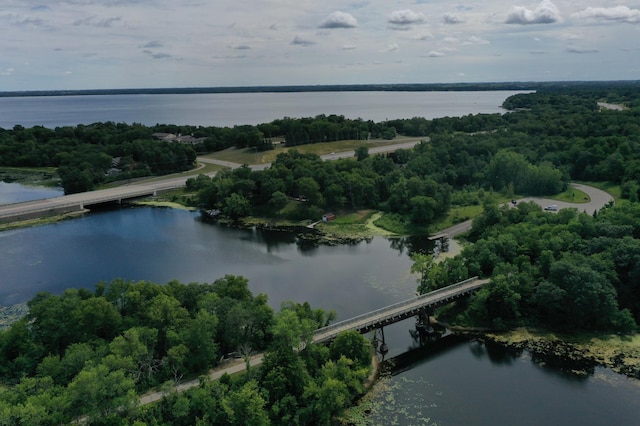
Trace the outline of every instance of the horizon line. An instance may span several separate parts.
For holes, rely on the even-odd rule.
[[[640,80],[574,80],[560,81],[527,81],[439,83],[367,83],[349,84],[283,85],[233,86],[203,86],[181,87],[129,88],[91,89],[62,89],[40,90],[10,91],[0,91],[0,97],[45,96],[100,95],[131,94],[186,94],[209,93],[278,93],[307,92],[374,91],[449,91],[472,90],[476,91],[487,90],[532,90],[561,85],[572,86],[602,84],[640,84]]]

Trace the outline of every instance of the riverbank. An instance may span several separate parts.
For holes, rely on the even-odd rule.
[[[593,373],[594,367],[605,367],[625,376],[640,380],[640,335],[574,334],[561,334],[520,328],[511,331],[499,333],[487,332],[479,335],[479,339],[504,346],[519,351],[526,350],[530,352],[534,360],[543,363],[551,363],[566,369],[573,374],[584,375]]]

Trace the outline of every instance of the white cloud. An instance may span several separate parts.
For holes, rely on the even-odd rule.
[[[591,53],[598,53],[600,49],[592,48],[586,48],[574,47],[570,47],[565,50],[569,53],[576,53],[580,54]]]
[[[409,9],[401,10],[394,11],[389,15],[388,19],[388,23],[395,25],[404,25],[417,24],[425,22],[425,16],[421,13],[416,13]]]
[[[443,22],[446,24],[458,24],[463,23],[466,21],[464,19],[457,14],[451,13],[445,13],[443,16]]]
[[[580,12],[574,13],[571,17],[579,19],[590,19],[602,21],[610,21],[630,23],[640,23],[640,9],[631,9],[626,6],[618,6],[609,8],[595,7],[588,7]]]
[[[345,12],[339,11],[335,11],[328,15],[324,20],[319,26],[321,28],[331,29],[338,28],[353,28],[357,27],[357,20],[350,14]]]
[[[468,39],[463,42],[463,45],[483,45],[490,44],[490,41],[480,38],[474,35],[475,36],[470,36]]]
[[[513,6],[506,19],[505,23],[510,24],[520,24],[524,25],[531,24],[548,24],[562,21],[561,15],[557,7],[549,0],[543,0],[536,8],[534,11],[522,6]]]
[[[640,69],[638,41],[640,1],[605,0],[580,2],[565,0],[490,0],[461,3],[442,0],[412,0],[391,2],[387,0],[325,0],[321,3],[305,0],[184,1],[157,0],[0,0],[0,78],[2,90],[44,90],[84,88],[220,86],[300,84],[337,84],[396,81],[445,82],[457,80],[455,72],[473,69],[473,78],[498,81],[575,78],[597,80],[634,78],[633,70]],[[433,68],[426,74],[422,68],[426,58],[442,58],[429,60]],[[596,47],[607,60],[593,61]],[[539,74],[542,57],[550,75]],[[371,66],[372,60],[386,57],[378,68]],[[74,71],[65,79],[61,78],[66,70]]]
[[[423,41],[426,40],[430,40],[434,38],[433,34],[429,32],[422,32],[418,34],[417,34],[412,37],[413,40]]]

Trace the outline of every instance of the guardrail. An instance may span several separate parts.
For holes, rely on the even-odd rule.
[[[0,206],[0,222],[4,222],[19,219],[31,218],[50,214],[71,212],[77,210],[83,210],[86,206],[132,198],[141,197],[155,194],[159,192],[180,188],[184,186],[183,182],[170,181],[165,184],[159,183],[152,186],[146,185],[141,185],[129,187],[119,187],[117,194],[111,189],[74,194],[41,200],[28,201],[23,203],[9,204],[4,206]]]
[[[314,333],[314,340],[319,341],[326,339],[326,335],[330,335],[336,330],[350,329],[353,325],[358,324],[359,328],[365,328],[370,327],[380,320],[375,320],[365,321],[382,314],[391,314],[392,312],[401,311],[405,308],[413,305],[420,306],[425,299],[433,299],[430,303],[436,303],[449,298],[453,294],[457,294],[458,290],[462,287],[468,286],[469,284],[478,280],[476,276],[460,282],[443,288],[438,289],[420,296],[393,304],[346,320],[335,323],[317,330]],[[485,281],[476,286],[472,286],[467,290],[472,290],[485,284]]]

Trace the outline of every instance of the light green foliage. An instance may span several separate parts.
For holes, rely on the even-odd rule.
[[[434,270],[435,263],[431,254],[414,253],[410,256],[413,262],[410,272],[419,275],[417,279],[418,285],[418,291],[421,295],[437,288],[432,280],[432,275],[431,271]]]
[[[77,416],[87,414],[92,417],[108,416],[118,410],[126,410],[132,407],[137,399],[134,380],[130,378],[121,370],[110,370],[104,363],[83,369],[68,386],[68,394],[71,402],[72,410]]]

